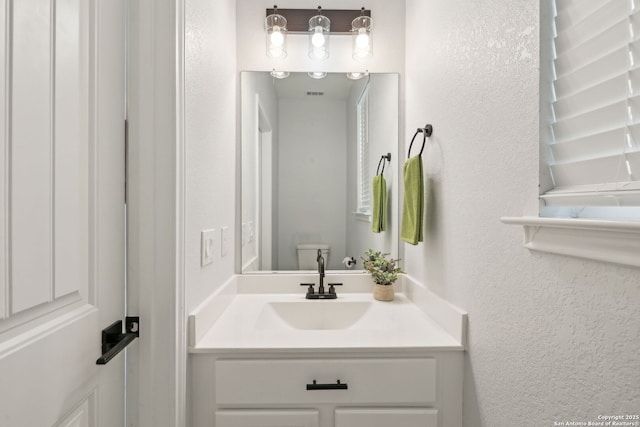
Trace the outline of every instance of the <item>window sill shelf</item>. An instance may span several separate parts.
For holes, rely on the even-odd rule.
[[[371,222],[372,214],[368,213],[358,212],[354,212],[355,220],[365,222]]]
[[[618,221],[530,217],[504,217],[500,220],[505,224],[524,226],[525,236],[525,247],[531,250],[583,258],[631,266],[640,267],[640,221]]]

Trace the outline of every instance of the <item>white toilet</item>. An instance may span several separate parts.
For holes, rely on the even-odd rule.
[[[317,252],[320,248],[324,261],[325,268],[328,269],[329,259],[329,245],[325,244],[297,244],[298,270],[318,270]]]

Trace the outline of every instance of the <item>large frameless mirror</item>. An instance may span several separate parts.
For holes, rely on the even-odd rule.
[[[242,72],[241,77],[241,176],[241,222],[242,272],[316,270],[315,254],[319,248],[325,254],[327,270],[347,270],[345,259],[356,258],[356,264],[348,268],[359,270],[362,266],[360,257],[368,247],[398,256],[398,74],[370,74],[358,79],[348,78],[345,73],[330,73],[319,79],[310,77],[307,73],[292,73],[286,78],[280,79],[267,72]],[[384,214],[379,232],[373,232],[373,198],[372,180],[377,173],[384,175],[387,190]]]

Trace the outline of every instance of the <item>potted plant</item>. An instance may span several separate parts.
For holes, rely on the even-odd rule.
[[[361,258],[364,267],[371,275],[375,283],[373,295],[376,300],[385,301],[392,301],[394,298],[394,283],[397,279],[399,274],[404,272],[398,265],[398,259],[395,260],[392,258],[387,259],[388,253],[382,253],[369,248]]]

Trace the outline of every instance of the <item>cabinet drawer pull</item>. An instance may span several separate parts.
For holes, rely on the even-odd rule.
[[[314,379],[312,384],[307,384],[306,387],[307,390],[344,390],[348,389],[348,384],[344,383],[344,384],[339,381],[341,380],[339,380],[334,384],[317,384],[316,379],[315,381]]]

